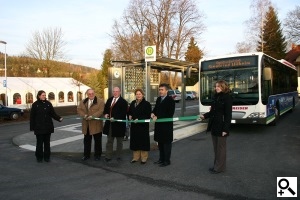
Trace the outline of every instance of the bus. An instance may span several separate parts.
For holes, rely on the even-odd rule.
[[[295,66],[284,60],[277,60],[261,52],[245,53],[228,55],[220,57],[204,58],[199,61],[199,79],[200,83],[199,92],[199,113],[203,114],[209,111],[214,95],[214,87],[217,80],[224,80],[228,83],[233,101],[232,112],[232,119],[231,123],[244,124],[271,124],[276,125],[280,116],[288,111],[292,111],[299,99],[297,89],[297,70]]]

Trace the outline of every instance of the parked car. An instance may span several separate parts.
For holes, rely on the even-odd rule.
[[[174,100],[175,102],[179,102],[181,99],[181,92],[180,91],[176,89],[177,90],[168,90],[168,96],[171,96]]]
[[[8,107],[5,106],[0,104],[0,118],[8,118],[14,120],[18,119],[18,118],[24,114],[24,113],[23,109]]]
[[[188,100],[194,100],[195,98],[194,93],[191,91],[186,91],[185,99]]]
[[[186,91],[185,99],[187,100],[191,100],[198,99],[198,94],[194,91]]]

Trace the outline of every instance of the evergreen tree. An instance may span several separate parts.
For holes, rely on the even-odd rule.
[[[91,87],[95,92],[97,97],[103,98],[103,90],[101,90],[102,88],[102,84],[100,80],[99,82],[99,76],[98,74],[100,73],[94,73],[89,75],[87,81],[88,81],[87,85]]]
[[[113,53],[111,49],[106,49],[105,53],[104,54],[103,61],[101,66],[101,70],[99,72],[97,76],[100,84],[99,94],[103,99],[104,95],[104,89],[108,87],[108,69],[109,67],[113,67],[112,63],[111,65],[111,61],[113,58]]]
[[[189,41],[187,52],[185,54],[185,60],[191,62],[198,63],[201,58],[203,57],[203,53],[199,48],[196,43],[194,37],[191,37],[190,42]]]
[[[194,37],[191,37],[190,42],[189,41],[187,52],[185,54],[185,60],[191,62],[195,63],[199,63],[199,60],[203,57],[203,53],[199,48],[196,43]],[[198,72],[197,74],[193,74],[192,73],[191,78],[186,79],[186,85],[189,86],[195,85],[199,80],[198,77]]]
[[[265,16],[265,18],[263,26],[262,37],[261,36],[262,40],[258,42],[257,51],[261,51],[273,57],[273,58],[280,59],[284,58],[286,53],[285,54],[287,43],[285,40],[285,38],[282,33],[281,24],[278,19],[276,11],[275,11],[273,6],[269,6],[269,9]]]

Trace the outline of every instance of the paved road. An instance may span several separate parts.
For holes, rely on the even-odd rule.
[[[295,176],[299,177],[300,161],[300,137],[299,133],[300,125],[300,106],[298,105],[293,113],[288,113],[281,118],[278,126],[236,125],[232,127],[231,135],[228,139],[228,170],[224,173],[213,175],[207,172],[212,163],[212,148],[210,135],[200,131],[196,134],[173,143],[172,160],[172,165],[165,168],[158,167],[151,163],[158,158],[158,152],[154,150],[150,151],[150,157],[147,165],[130,164],[131,154],[129,150],[125,151],[122,162],[114,161],[108,164],[103,161],[96,162],[92,160],[85,162],[79,161],[82,155],[80,151],[69,152],[57,151],[53,153],[52,163],[36,163],[32,152],[13,145],[12,138],[20,137],[21,130],[27,131],[24,124],[0,126],[0,178],[1,182],[0,189],[1,199],[132,199],[270,199],[276,199],[276,177]],[[181,132],[185,132],[191,126],[180,128]],[[82,141],[76,145],[82,147]],[[65,126],[69,124],[55,124]]]

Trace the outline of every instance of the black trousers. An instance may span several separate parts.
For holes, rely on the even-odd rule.
[[[50,159],[50,153],[51,155],[50,148],[50,140],[51,134],[37,134],[36,137],[36,148],[35,155],[38,160],[46,159]]]
[[[90,135],[89,130],[88,128],[86,136],[85,134],[84,137],[84,156],[88,156],[89,157],[91,153],[92,136],[93,138],[94,136],[94,156],[101,156],[102,152],[102,133],[98,133],[93,135]]]
[[[158,142],[159,152],[160,152],[159,159],[160,161],[170,164],[170,160],[172,147],[172,143],[162,143]]]
[[[226,141],[227,137],[220,137],[212,135],[212,139],[214,151],[214,170],[221,172],[226,170]]]

